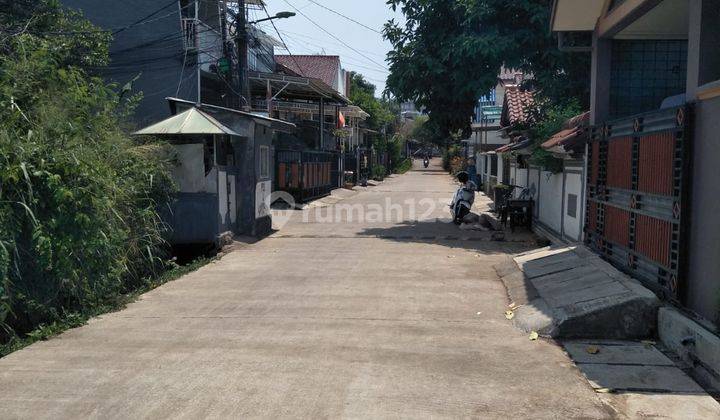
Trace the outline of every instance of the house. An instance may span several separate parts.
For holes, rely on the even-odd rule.
[[[172,170],[173,178],[180,190],[170,212],[165,213],[165,220],[172,228],[170,242],[174,244],[210,244],[221,245],[235,235],[264,236],[270,232],[272,224],[269,208],[272,185],[273,162],[271,151],[273,134],[277,131],[291,132],[294,128],[293,124],[259,115],[213,105],[201,104],[169,97],[172,116],[135,132],[137,136],[151,136],[163,138],[171,145],[176,163]]]
[[[563,129],[541,144],[541,148],[555,158],[544,165],[534,164],[528,153],[523,153],[523,148],[531,145],[529,140],[517,143],[514,149],[518,151],[516,155],[510,158],[509,171],[510,184],[527,189],[533,202],[533,226],[536,231],[569,243],[576,243],[583,240],[584,216],[585,178],[585,148],[589,135],[589,111],[568,120],[564,124]]]
[[[327,150],[353,150],[365,144],[365,137],[368,133],[363,128],[363,122],[370,116],[365,111],[358,107],[349,104],[351,73],[343,69],[339,56],[331,55],[276,55],[275,58],[278,72],[318,80],[334,90],[344,101],[336,100],[334,106],[324,107],[324,121],[328,127],[341,130],[345,133],[332,132],[327,137],[332,142],[323,142],[321,148]],[[308,121],[307,114],[286,110],[281,116],[302,125],[302,120]],[[310,114],[310,119],[316,121],[319,117],[319,108]]]
[[[664,0],[586,1],[556,0],[553,6],[551,29],[561,35],[560,39],[580,38],[568,34],[585,34],[592,44],[573,46],[575,50],[591,51],[592,56],[591,83],[590,138],[587,161],[585,242],[597,252],[620,269],[641,281],[660,295],[694,313],[708,325],[720,325],[720,219],[720,189],[716,168],[720,159],[718,136],[720,129],[720,56],[716,47],[720,44],[720,0]]]
[[[345,94],[349,87],[347,80],[349,74],[343,71],[337,56],[294,56],[272,55],[274,72],[252,71],[248,72],[252,111],[293,123],[297,128],[293,133],[281,133],[273,142],[276,168],[273,178],[274,189],[291,193],[297,201],[304,202],[329,194],[331,190],[344,185],[346,158],[344,151],[361,142],[365,136],[360,123],[369,116],[361,108],[351,105]]]
[[[170,2],[163,0],[127,0],[120,2],[100,2],[93,0],[61,0],[65,7],[81,11],[92,23],[111,32],[113,39],[109,49],[110,63],[108,67],[101,70],[104,78],[121,86],[131,82],[131,93],[142,92],[142,99],[139,103],[133,117],[136,125],[143,126],[170,116],[165,97],[177,97],[192,101],[232,108],[237,108],[240,102],[233,70],[234,51],[230,39],[226,11],[222,7],[226,2],[181,0]]]
[[[484,120],[476,133],[481,136],[479,144],[476,146],[479,151],[476,162],[485,194],[491,195],[496,184],[506,184],[510,183],[509,170],[509,152],[516,150],[518,144],[524,139],[521,132],[516,132],[514,127],[525,125],[529,122],[530,109],[534,103],[533,92],[516,87],[511,87],[502,94],[502,104],[498,114],[498,106],[482,106]]]
[[[525,94],[519,86],[529,77],[521,72],[502,67],[496,87],[478,100],[471,125],[472,135],[466,142],[468,148],[467,155],[475,157],[478,176],[486,194],[490,194],[494,185],[504,181],[502,162],[499,162],[494,150],[509,143],[509,138],[503,135],[501,117],[506,101],[506,95],[509,91],[512,102],[513,112],[524,112],[515,110],[523,104]]]

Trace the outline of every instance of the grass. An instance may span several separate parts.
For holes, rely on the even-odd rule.
[[[403,161],[397,166],[396,171],[398,174],[403,174],[409,171],[412,167],[412,159],[406,159]]]
[[[131,292],[120,296],[111,302],[107,302],[86,313],[69,313],[60,320],[47,325],[43,324],[39,326],[34,330],[22,337],[16,336],[11,337],[6,343],[0,344],[0,358],[30,345],[36,342],[50,339],[70,329],[85,325],[92,318],[104,314],[121,310],[134,301],[141,295],[162,285],[195,271],[211,262],[217,258],[200,258],[187,265],[177,267],[166,272],[158,278]]]

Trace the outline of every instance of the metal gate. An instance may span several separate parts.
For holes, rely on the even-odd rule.
[[[328,195],[334,189],[338,187],[339,171],[338,154],[333,152],[307,151],[283,150],[276,150],[275,156],[276,164],[275,190],[289,192],[297,202],[304,202]]]
[[[666,300],[682,301],[685,290],[683,286],[685,265],[686,208],[689,204],[688,189],[690,174],[691,119],[690,108],[685,106],[646,113],[609,122],[592,128],[588,157],[585,240],[588,245],[619,269],[638,279]]]

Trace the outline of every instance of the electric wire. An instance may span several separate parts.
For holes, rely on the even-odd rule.
[[[287,0],[283,1],[290,6],[314,25],[328,35],[342,44],[346,47],[355,52],[364,58],[377,65],[382,66],[383,65],[370,58],[349,45],[333,34],[317,23]]]
[[[382,32],[376,29],[362,23],[341,13],[334,10],[313,0],[308,0],[309,2],[341,17],[360,26],[365,28],[378,34],[382,35]]]
[[[274,20],[269,20],[283,45],[293,61],[297,67],[303,74],[307,74],[305,70],[299,63],[288,47],[280,32],[273,21]],[[263,9],[268,17],[270,19],[270,15],[264,3],[262,5]]]

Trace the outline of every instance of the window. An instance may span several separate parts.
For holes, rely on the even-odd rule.
[[[491,155],[491,164],[490,175],[493,176],[497,176],[498,174],[498,156],[496,155]]]
[[[259,152],[259,157],[260,161],[259,164],[259,168],[260,174],[258,175],[262,178],[269,178],[270,157],[269,148],[268,146],[260,146]]]
[[[702,4],[701,31],[700,50],[699,79],[699,84],[702,85],[720,80],[720,54],[717,53],[717,47],[720,43],[720,0],[705,0]]]
[[[203,140],[204,146],[204,165],[205,175],[207,176],[215,165],[215,149],[214,140],[213,136],[205,136]]]
[[[568,216],[573,218],[577,218],[577,208],[578,196],[575,194],[568,194],[567,207],[567,214]]]
[[[612,46],[612,55],[610,89],[610,111],[611,117],[622,117],[658,109],[666,98],[684,93],[686,89],[687,61],[688,43],[684,40],[614,40]]]

